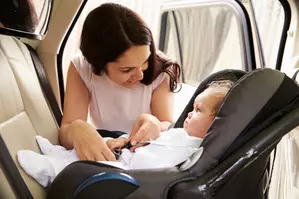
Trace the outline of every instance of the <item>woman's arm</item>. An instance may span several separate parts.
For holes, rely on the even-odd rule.
[[[132,132],[129,139],[133,145],[141,141],[145,141],[158,138],[160,136],[160,132],[167,130],[172,121],[173,116],[173,110],[172,112],[174,101],[174,97],[173,93],[169,90],[169,78],[170,77],[166,76],[159,86],[154,90],[151,101],[151,107],[152,115],[148,114],[142,114],[137,118],[136,122],[133,127]]]
[[[69,69],[68,69],[66,89],[64,103],[63,116],[60,131],[59,138],[62,145],[68,149],[73,148],[73,143],[71,137],[70,139],[69,130],[70,124],[74,123],[78,120],[81,120],[81,122],[87,122],[88,106],[90,98],[88,89],[87,88],[82,80],[73,63],[70,63]]]
[[[115,157],[109,149],[103,139],[98,133],[95,128],[87,123],[87,119],[88,109],[90,98],[89,92],[76,69],[71,62],[68,72],[66,91],[65,95],[63,117],[59,135],[59,138],[62,145],[69,149],[71,148],[75,148],[79,158],[85,160],[107,160],[114,161]]]

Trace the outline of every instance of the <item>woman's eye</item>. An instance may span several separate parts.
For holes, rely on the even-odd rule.
[[[148,67],[148,59],[142,66],[142,71],[145,71]]]
[[[131,67],[130,69],[122,70],[121,71],[121,72],[126,73],[128,73],[132,71],[133,69]]]
[[[202,111],[198,108],[197,107],[196,112],[200,112]]]

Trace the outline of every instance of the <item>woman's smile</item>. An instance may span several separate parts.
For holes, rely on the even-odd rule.
[[[128,81],[124,82],[124,86],[131,88],[135,87],[140,81],[136,80],[126,80]]]

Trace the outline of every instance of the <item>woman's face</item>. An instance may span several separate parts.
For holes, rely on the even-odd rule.
[[[149,45],[143,45],[139,46],[134,46],[130,48],[121,55],[117,60],[113,62],[109,62],[107,65],[107,74],[110,79],[115,82],[127,88],[134,88],[143,78],[143,71],[145,71],[148,67],[148,60],[151,54]]]

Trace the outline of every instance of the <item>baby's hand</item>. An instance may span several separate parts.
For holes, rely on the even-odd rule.
[[[122,147],[127,144],[129,141],[129,139],[127,138],[117,138],[115,139],[110,139],[106,141],[106,143],[108,147],[111,150],[124,148]]]

